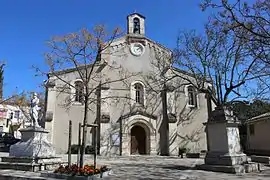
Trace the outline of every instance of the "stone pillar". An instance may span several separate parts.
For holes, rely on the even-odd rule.
[[[209,148],[205,158],[205,165],[219,165],[230,166],[239,165],[247,162],[247,157],[242,151],[240,143],[240,137],[238,128],[239,122],[237,118],[233,114],[233,112],[226,107],[217,107],[212,113],[207,123],[205,123],[206,127],[207,134],[208,148]]]
[[[122,154],[123,156],[127,156],[130,155],[130,135],[127,133],[123,133],[122,136]]]
[[[151,134],[150,135],[150,155],[157,155],[156,146],[156,138],[155,133]]]

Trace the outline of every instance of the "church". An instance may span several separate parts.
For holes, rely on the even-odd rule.
[[[100,73],[99,77],[102,82],[107,82],[100,90],[100,98],[102,99],[100,103],[100,155],[163,155],[167,150],[169,155],[178,155],[179,148],[184,148],[189,152],[197,153],[207,149],[205,129],[203,123],[207,121],[208,115],[206,95],[199,92],[185,79],[193,78],[190,74],[182,70],[170,66],[170,60],[171,50],[145,36],[145,28],[146,18],[142,15],[138,13],[134,13],[127,16],[127,33],[121,37],[114,40],[108,49],[109,53],[100,54],[106,62],[105,66],[94,73]],[[72,144],[78,144],[79,123],[83,121],[84,108],[81,95],[77,89],[71,87],[70,90],[75,95],[61,93],[56,89],[61,89],[63,83],[52,75],[48,75],[46,87],[46,119],[45,128],[50,132],[48,137],[50,141],[56,149],[57,153],[67,153],[68,145],[68,140],[69,120],[72,120]],[[60,71],[56,73],[70,83],[77,87],[81,81],[75,68]],[[94,102],[90,107],[89,115],[87,120],[89,124],[95,123],[97,112],[96,104]],[[88,129],[87,136],[87,145],[93,144],[93,137],[91,128]],[[62,105],[68,97],[73,102],[67,107]],[[119,68],[112,69],[112,67],[117,65],[125,70],[119,72]],[[166,94],[162,95],[164,88],[166,84]],[[166,115],[166,122],[163,121]]]

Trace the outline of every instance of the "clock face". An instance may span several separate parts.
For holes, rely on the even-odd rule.
[[[131,53],[136,56],[140,56],[144,53],[144,49],[145,50],[143,45],[140,43],[133,43],[132,45],[131,43],[130,49]]]

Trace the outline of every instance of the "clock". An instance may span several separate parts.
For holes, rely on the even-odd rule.
[[[131,53],[136,56],[140,56],[144,53],[145,49],[143,45],[140,43],[133,43],[132,45],[131,43],[130,49]]]

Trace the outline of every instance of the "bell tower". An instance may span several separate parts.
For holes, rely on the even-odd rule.
[[[142,15],[138,13],[133,13],[127,16],[127,28],[128,34],[140,35],[144,36],[145,34],[145,17]]]

